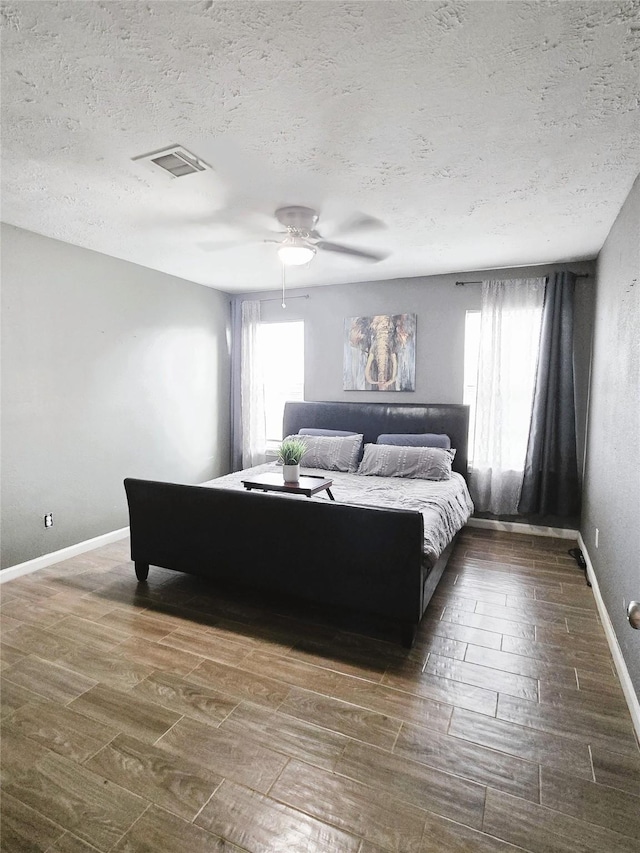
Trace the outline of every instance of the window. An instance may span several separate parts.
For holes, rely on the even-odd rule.
[[[481,310],[467,310],[465,321],[464,370],[463,404],[470,406],[468,449],[469,464],[473,461],[473,452],[475,432],[478,375],[480,344]]]
[[[479,348],[473,347],[473,324],[469,329],[469,395],[472,394],[473,378],[472,351],[478,351],[470,488],[476,510],[502,515],[517,515],[521,492],[531,417],[546,278],[483,282]]]
[[[301,320],[279,323],[260,323],[258,327],[258,347],[263,376],[266,432],[267,446],[278,443],[283,439],[282,426],[284,405],[287,400],[304,400],[304,324]]]

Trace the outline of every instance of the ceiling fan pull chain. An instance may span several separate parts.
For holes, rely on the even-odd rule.
[[[282,308],[284,309],[286,308],[285,297],[285,265],[281,263],[282,271]]]

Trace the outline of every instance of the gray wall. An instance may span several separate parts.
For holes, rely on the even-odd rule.
[[[125,475],[197,483],[229,470],[229,378],[228,333],[229,297],[219,292],[110,257],[3,224],[2,228],[2,566],[7,567],[129,524],[122,481]],[[54,527],[45,531],[42,517],[49,511],[54,513]]]
[[[261,315],[264,321],[305,320],[305,399],[310,400],[337,400],[371,402],[462,403],[463,393],[465,311],[480,308],[481,285],[454,286],[457,279],[471,281],[490,278],[504,279],[522,277],[544,276],[555,270],[566,269],[589,274],[589,278],[579,278],[576,290],[575,334],[576,360],[576,392],[579,456],[582,460],[591,339],[592,309],[595,265],[592,261],[572,264],[483,271],[386,281],[327,286],[288,292],[287,307],[283,310],[276,293],[243,294],[242,298],[274,299],[263,303]],[[348,317],[401,313],[417,313],[416,368],[416,392],[371,392],[343,391],[343,347],[344,319]],[[291,299],[295,295],[308,294],[309,299]]]
[[[640,696],[640,631],[632,630],[625,617],[626,604],[631,600],[640,600],[640,288],[640,179],[639,175],[598,257],[595,323],[581,532],[598,579],[598,583],[636,691]],[[595,547],[595,528],[600,530],[599,547]]]

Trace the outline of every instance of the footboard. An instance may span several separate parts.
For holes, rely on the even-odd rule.
[[[306,499],[293,499],[276,495],[131,479],[124,480],[130,512],[131,552],[139,578],[153,565],[295,596],[329,605],[351,608],[397,620],[405,627],[405,641],[423,614],[423,520],[420,512],[359,506]]]

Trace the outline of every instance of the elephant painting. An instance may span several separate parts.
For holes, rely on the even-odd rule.
[[[415,350],[416,314],[396,315],[380,315],[369,317],[347,318],[345,322],[344,390],[395,391],[415,391]]]

